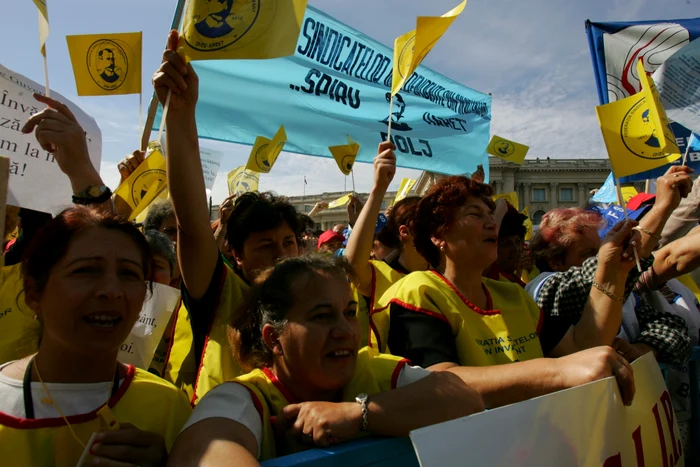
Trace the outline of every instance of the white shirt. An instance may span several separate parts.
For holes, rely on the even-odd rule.
[[[107,382],[80,384],[52,383],[45,383],[52,397],[65,416],[79,415],[89,413],[97,409],[106,403],[111,395],[113,381]],[[0,366],[0,412],[15,418],[26,418],[24,407],[23,381],[8,377],[1,372],[3,368],[13,362],[9,362]],[[52,418],[57,418],[61,416],[52,404],[47,403],[48,397],[40,382],[31,382],[31,388],[35,419]]]
[[[213,389],[206,394],[195,408],[192,415],[183,428],[182,431],[199,422],[211,418],[227,418],[240,423],[250,430],[255,437],[258,445],[258,458],[262,449],[262,441],[263,427],[260,414],[255,407],[251,394],[243,385],[234,383],[223,383]],[[431,371],[415,366],[405,365],[401,370],[397,380],[397,388],[414,383],[429,375]]]

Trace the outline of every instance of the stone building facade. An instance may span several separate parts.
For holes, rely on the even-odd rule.
[[[314,194],[303,196],[295,196],[289,197],[290,202],[294,205],[298,212],[309,214],[317,202],[322,201],[330,202],[343,196],[347,193],[341,192],[329,192],[331,193]],[[347,206],[325,210],[314,216],[317,230],[328,230],[333,228],[336,224],[343,223],[348,224],[348,219]],[[397,192],[387,192],[381,205],[382,211],[394,200]],[[358,195],[365,202],[370,194],[362,193]]]

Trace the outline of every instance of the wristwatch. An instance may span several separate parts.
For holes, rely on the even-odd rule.
[[[362,393],[357,395],[355,399],[357,403],[361,404],[362,416],[362,420],[361,431],[367,431],[368,421],[368,409],[369,397],[366,393]]]
[[[74,204],[88,205],[91,204],[101,204],[108,200],[112,194],[111,190],[105,185],[96,186],[90,185],[84,190],[74,194],[72,200]]]

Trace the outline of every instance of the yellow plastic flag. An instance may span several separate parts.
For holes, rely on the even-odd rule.
[[[115,196],[127,204],[132,210],[130,217],[132,219],[136,218],[156,197],[167,184],[166,171],[166,161],[162,154],[159,150],[154,150],[139,166],[115,191]]]
[[[47,7],[46,0],[33,0],[38,9],[39,14],[38,17],[39,28],[40,46],[41,44],[40,51],[45,58],[46,54],[45,45],[49,32],[48,12]]]
[[[276,0],[272,1],[248,0],[189,0],[184,17],[183,35],[179,45],[179,51],[183,52],[188,60],[237,59],[268,59],[289,56],[294,54],[303,18],[306,10],[307,0]]]
[[[284,126],[280,126],[279,130],[271,140],[261,136],[257,137],[253,147],[246,166],[246,170],[261,173],[269,173],[287,141],[287,138]]]
[[[674,142],[666,146],[671,148],[671,153],[667,152],[666,148],[662,148],[658,136],[661,132],[654,125],[650,117],[651,111],[649,103],[643,94],[639,93],[612,103],[596,107],[597,115],[615,178],[624,177],[656,168],[670,163],[681,157],[680,152]],[[651,106],[655,106],[652,99]]]
[[[350,174],[353,168],[355,160],[360,148],[360,144],[356,142],[348,135],[347,137],[348,145],[330,146],[329,149],[342,173],[346,176]]]
[[[529,146],[514,142],[498,136],[494,135],[488,145],[487,152],[492,155],[517,164],[522,164],[529,150]]]
[[[533,225],[531,220],[529,217],[529,206],[526,206],[521,213],[527,216],[527,218],[524,222],[523,224],[526,228],[526,233],[524,239],[525,241],[529,241],[532,236],[533,232]]]
[[[335,200],[330,202],[328,205],[328,209],[331,209],[344,206],[349,203],[349,202],[351,198],[352,194],[347,194]]]
[[[623,201],[625,206],[629,201],[630,199],[638,194],[637,190],[633,187],[622,187],[621,190]]]
[[[447,30],[455,19],[460,15],[466,6],[467,0],[463,0],[459,5],[443,15],[438,17],[426,16],[418,16],[416,23],[416,29],[396,38],[394,44],[393,70],[391,94],[392,96],[398,93],[406,81],[433,47]]]
[[[493,196],[492,198],[494,202],[498,200],[503,198],[514,207],[517,209],[519,208],[519,199],[517,193],[518,192],[508,192],[510,193],[506,193],[498,195]]]
[[[142,224],[145,220],[147,216],[149,211],[154,203],[164,200],[167,200],[169,197],[169,191],[166,185],[155,197],[155,198],[148,202],[149,194],[145,195],[143,202],[147,204],[145,208],[136,216],[132,216],[133,221],[138,224]]]
[[[392,204],[395,204],[405,198],[410,192],[415,184],[416,184],[417,180],[413,179],[403,178],[400,185],[395,198]]]
[[[234,195],[232,194],[240,195],[247,192],[253,192],[258,191],[259,177],[258,173],[246,169],[245,166],[241,166],[228,173],[227,179],[228,185],[229,195]]]
[[[656,134],[660,146],[665,153],[680,152],[675,140],[675,136],[671,128],[670,123],[660,100],[659,94],[652,78],[645,71],[642,58],[640,58],[637,64],[637,71],[642,88],[641,94],[646,98],[648,103],[653,103],[649,108],[649,112],[648,117],[657,130]]]
[[[78,96],[86,96],[136,94],[141,93],[142,59],[142,32],[129,33],[66,36],[69,51],[76,82]]]

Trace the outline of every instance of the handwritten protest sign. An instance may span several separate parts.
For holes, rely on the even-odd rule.
[[[52,155],[42,149],[36,140],[34,134],[25,134],[20,131],[26,119],[42,110],[44,106],[33,98],[32,93],[37,92],[43,94],[44,87],[22,75],[0,65],[0,153],[10,158],[10,171],[8,204],[46,212],[55,213],[71,203],[72,190],[69,180],[60,170]],[[101,133],[96,122],[77,106],[61,95],[52,90],[51,97],[67,105],[85,131],[91,161],[98,170],[100,166],[102,142]]]
[[[223,152],[203,147],[200,146],[200,156],[205,182],[205,189],[212,190],[220,168]]]
[[[678,427],[670,397],[657,363],[652,354],[648,354],[633,363],[636,391],[633,406],[625,407],[622,402],[615,378],[609,378],[593,383],[452,421],[413,431],[410,436],[422,466],[461,465],[467,457],[470,465],[488,466],[497,465],[517,465],[521,467],[577,466],[586,467],[661,466],[674,467],[684,465],[684,455]]]

